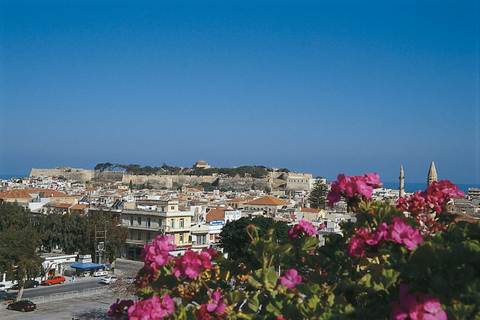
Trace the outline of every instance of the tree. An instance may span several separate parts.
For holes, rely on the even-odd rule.
[[[235,221],[229,222],[222,228],[222,232],[220,233],[221,241],[220,239],[221,246],[228,255],[229,259],[248,259],[247,249],[251,242],[251,239],[247,232],[247,226],[254,225],[259,228],[259,236],[263,236],[271,229],[275,229],[275,235],[279,243],[287,243],[287,236],[289,228],[286,222],[282,221],[276,221],[271,218],[260,216],[253,218],[243,217]]]
[[[327,184],[324,183],[322,178],[317,178],[312,189],[308,198],[308,199],[310,203],[310,207],[313,208],[325,209],[326,208],[328,203],[327,198],[328,188]]]
[[[34,220],[29,211],[25,210],[17,204],[3,203],[0,206],[0,224],[1,228],[0,237],[0,273],[7,273],[7,278],[18,282],[20,291],[17,296],[17,300],[21,299],[23,292],[25,282],[28,278],[38,276],[41,265],[43,261],[37,251],[41,244],[40,237],[34,227],[34,223],[39,222]]]
[[[118,215],[112,212],[99,210],[99,211],[93,210],[89,212],[86,222],[84,237],[84,241],[80,247],[81,251],[90,253],[93,255],[95,252],[95,226],[99,226],[104,224],[107,231],[106,250],[104,257],[106,257],[111,261],[120,256],[125,246],[127,237],[128,229],[119,225]]]

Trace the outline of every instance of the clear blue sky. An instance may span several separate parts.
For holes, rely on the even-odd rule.
[[[396,181],[403,163],[408,182],[425,182],[431,160],[435,161],[439,177],[458,183],[480,183],[479,37],[480,5],[477,1],[320,1],[36,1],[2,0],[0,7],[0,88],[1,110],[0,173],[28,174],[31,168],[67,166],[91,169],[99,162],[160,166],[164,164],[189,167],[202,158],[215,167],[258,165],[288,168],[293,171],[311,173],[334,181],[338,173],[353,175],[378,171],[382,181]]]

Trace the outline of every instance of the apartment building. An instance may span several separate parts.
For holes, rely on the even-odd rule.
[[[192,247],[191,232],[191,221],[192,217],[190,211],[180,211],[178,207],[178,200],[145,199],[134,202],[125,203],[122,212],[122,226],[128,228],[129,232],[126,242],[127,242],[125,253],[127,258],[136,260],[140,259],[143,245],[149,243],[159,235],[173,235],[178,249],[181,250]]]

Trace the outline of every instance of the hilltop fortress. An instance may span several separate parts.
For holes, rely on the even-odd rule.
[[[148,185],[154,188],[171,188],[179,186],[193,186],[205,184],[210,184],[220,189],[241,191],[254,189],[261,190],[269,189],[298,190],[310,191],[313,187],[315,180],[311,174],[295,173],[279,171],[270,171],[266,177],[229,177],[221,174],[203,175],[177,174],[153,174],[147,175],[133,174],[122,171],[98,171],[67,167],[58,167],[50,169],[43,169],[31,168],[30,177],[53,176],[81,182],[90,182],[94,181],[115,183],[123,185]]]

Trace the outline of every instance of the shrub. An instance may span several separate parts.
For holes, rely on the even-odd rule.
[[[453,215],[446,210],[447,202],[464,194],[448,181],[435,183],[422,192],[400,199],[397,206],[371,200],[373,188],[381,185],[376,174],[352,177],[340,175],[328,197],[331,205],[343,198],[347,201],[349,208],[356,216],[356,222],[342,224],[342,235],[334,234],[327,237],[324,247],[319,245],[317,228],[303,220],[289,232],[287,244],[278,242],[273,229],[260,237],[258,227],[250,225],[246,228],[251,241],[248,247],[249,260],[228,260],[212,249],[203,249],[200,253],[188,249],[183,256],[173,257],[167,252],[173,248],[172,238],[160,236],[151,245],[145,245],[144,264],[137,277],[138,301],[117,301],[110,310],[109,317],[136,319],[395,319],[480,319],[480,223],[455,222]]]

